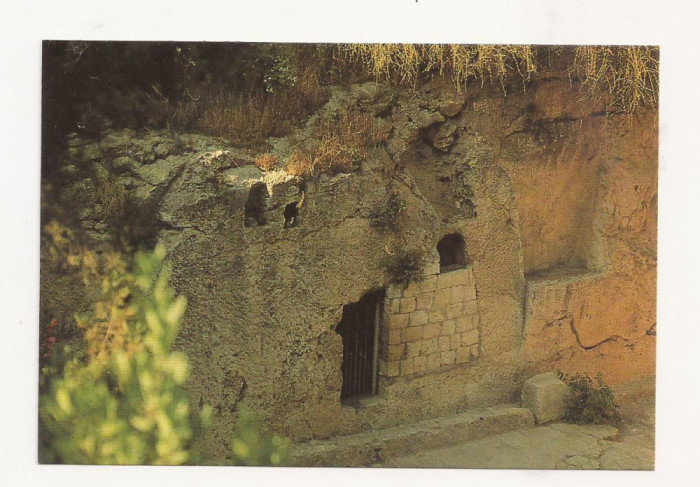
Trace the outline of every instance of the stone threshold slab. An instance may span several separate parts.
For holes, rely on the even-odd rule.
[[[325,440],[313,440],[292,445],[289,462],[289,466],[335,467],[359,467],[384,462],[394,457],[409,454],[423,450],[431,450],[459,442],[470,441],[518,429],[535,426],[532,413],[527,409],[516,407],[513,403],[479,410],[471,410],[458,414],[357,434],[332,438]]]

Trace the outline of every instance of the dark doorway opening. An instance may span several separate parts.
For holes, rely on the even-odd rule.
[[[342,319],[335,330],[341,335],[343,343],[343,358],[341,367],[343,379],[341,394],[341,401],[352,398],[377,394],[377,379],[379,336],[379,324],[381,317],[384,290],[378,290],[366,294],[356,303],[349,304],[344,306]]]
[[[286,205],[284,211],[284,215],[285,221],[284,228],[288,228],[291,227],[296,226],[297,222],[298,214],[298,202],[294,202]]]
[[[436,246],[440,257],[440,273],[447,272],[458,269],[465,268],[467,264],[467,260],[465,248],[465,243],[463,237],[457,233],[445,235]]]
[[[270,196],[267,187],[264,183],[255,183],[251,188],[244,209],[244,226],[248,227],[255,226],[261,226],[267,224],[266,208],[267,204],[267,200]]]

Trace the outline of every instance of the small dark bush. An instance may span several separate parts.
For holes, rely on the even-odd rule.
[[[391,282],[401,284],[405,288],[412,282],[422,281],[424,279],[423,270],[423,258],[420,252],[400,250],[390,255],[386,265],[388,275]]]
[[[560,373],[560,378],[572,389],[573,394],[569,402],[565,416],[567,421],[579,424],[619,423],[621,419],[619,413],[619,406],[615,401],[613,389],[604,383],[600,374],[596,378],[599,387],[593,387],[593,381],[586,375],[576,374],[572,376]]]

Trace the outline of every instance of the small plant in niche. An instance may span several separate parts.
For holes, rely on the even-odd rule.
[[[386,269],[390,282],[401,284],[405,289],[412,282],[418,282],[424,280],[424,275],[423,271],[424,265],[424,260],[422,254],[416,251],[409,251],[402,249],[392,252],[387,252]]]
[[[286,205],[284,211],[284,217],[285,219],[284,228],[289,228],[297,225],[297,223],[299,202],[294,202]]]
[[[303,192],[300,200],[295,202],[290,203],[285,206],[284,213],[285,222],[284,224],[284,228],[288,228],[296,226],[298,223],[299,209],[303,206],[305,199],[305,193]]]
[[[397,191],[392,191],[389,196],[385,204],[374,209],[370,215],[370,225],[374,228],[382,230],[386,230],[395,227],[401,214],[406,208],[406,204]]]
[[[594,424],[609,423],[618,424],[621,420],[619,413],[619,406],[615,401],[613,389],[604,383],[601,374],[597,375],[596,380],[599,387],[594,387],[593,382],[589,376],[576,373],[573,377],[559,371],[559,377],[571,388],[573,393],[569,401],[565,415],[565,420],[578,424]]]

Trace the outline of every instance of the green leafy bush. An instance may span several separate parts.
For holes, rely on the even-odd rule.
[[[573,393],[569,401],[565,415],[565,419],[570,422],[581,424],[620,423],[619,406],[615,401],[613,389],[606,385],[599,373],[597,377],[598,388],[593,386],[593,381],[586,375],[576,374],[572,376],[560,373],[561,379],[572,389]]]
[[[289,56],[283,54],[279,54],[274,57],[274,61],[272,66],[266,74],[265,72],[264,81],[265,91],[269,93],[277,93],[291,90],[295,86],[297,79],[295,69]]]
[[[68,359],[64,366],[47,367],[44,372],[57,374],[45,378],[46,390],[40,396],[39,414],[40,422],[40,462],[45,463],[97,464],[145,464],[168,465],[182,464],[192,459],[190,446],[194,433],[208,422],[211,410],[206,407],[197,415],[190,409],[183,386],[187,376],[188,360],[183,353],[171,351],[186,304],[185,297],[176,296],[168,284],[169,269],[162,264],[166,252],[160,246],[152,254],[140,253],[136,255],[136,265],[127,290],[129,297],[123,304],[134,311],[133,319],[128,320],[129,326],[142,331],[141,347],[114,348],[105,360],[91,360],[86,363],[77,356]]]

